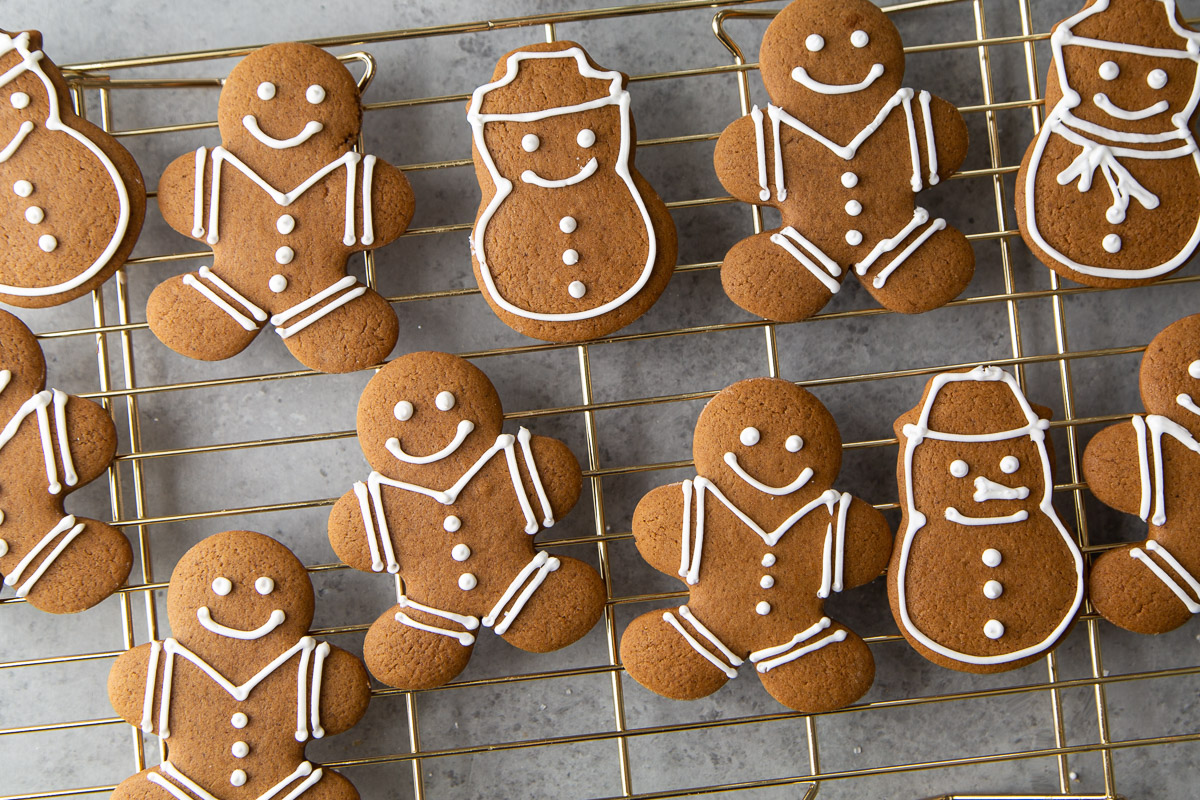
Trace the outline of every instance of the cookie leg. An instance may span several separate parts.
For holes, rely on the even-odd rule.
[[[271,320],[276,332],[299,361],[311,369],[327,373],[351,372],[382,363],[391,351],[398,337],[398,323],[394,310],[378,293],[358,283],[351,277],[346,277],[298,304],[273,316]]]
[[[844,707],[864,695],[872,684],[875,672],[873,658],[868,647],[858,635],[841,625],[826,618],[814,628],[828,622],[828,627],[800,634],[793,641],[750,654],[764,687],[781,704],[798,711],[816,713]]]
[[[971,281],[974,271],[974,255],[970,243],[960,231],[947,225],[944,219],[932,219],[924,209],[918,209],[911,223],[894,237],[876,246],[869,257],[855,267],[864,285],[881,305],[902,313],[921,313],[944,305],[958,296]]]
[[[810,317],[824,307],[840,287],[844,274],[840,268],[791,226],[779,230],[761,233],[738,242],[727,254],[721,265],[721,278],[724,289],[731,300],[749,312],[765,318],[780,321],[797,321]]]
[[[151,294],[147,307],[147,319],[150,328],[163,343],[176,352],[197,360],[214,361],[229,358],[241,352],[251,343],[268,316],[265,312],[248,301],[206,267],[197,272],[173,278],[160,284]]]
[[[322,778],[302,793],[296,800],[359,800],[359,794],[351,782],[339,773],[325,767],[320,767],[322,771]]]
[[[1164,633],[1178,627],[1194,615],[1173,589],[1178,589],[1194,603],[1197,599],[1190,589],[1189,583],[1169,561],[1177,559],[1159,545],[1148,542],[1122,547],[1105,553],[1094,563],[1089,579],[1089,597],[1099,613],[1114,624],[1131,631],[1145,634]],[[1165,551],[1171,559],[1163,556]]]
[[[521,595],[517,592],[496,616],[496,632],[512,645],[529,652],[548,652],[562,648],[580,639],[592,628],[603,612],[606,593],[601,578],[592,567],[573,558],[559,556],[546,559],[546,566],[558,561],[557,568],[545,570],[544,579],[528,597],[523,606],[512,613]],[[532,572],[528,581],[522,583],[522,588],[530,586],[536,578],[537,572]],[[507,617],[509,623],[504,630],[499,630]]]
[[[19,595],[24,594],[33,606],[51,613],[75,613],[95,606],[124,584],[132,566],[132,552],[129,542],[121,532],[109,525],[85,518],[65,517],[59,524],[47,531],[40,544],[44,545],[20,573],[10,573],[6,579]]]
[[[620,643],[620,653],[624,668],[637,682],[656,693],[672,699],[689,700],[704,697],[716,691],[736,674],[736,666],[743,662],[735,656],[736,663],[718,645],[695,627],[692,617],[685,606],[678,609],[653,611],[635,618],[625,630]]]
[[[171,782],[169,778],[162,774],[160,767],[155,766],[144,770],[133,775],[121,782],[111,795],[112,800],[176,800],[176,796],[155,781]]]
[[[383,683],[402,689],[425,689],[442,685],[450,681],[465,668],[471,656],[478,627],[477,619],[470,631],[464,625],[440,615],[417,609],[410,603],[394,606],[379,617],[368,630],[364,643],[364,659],[370,672]]]

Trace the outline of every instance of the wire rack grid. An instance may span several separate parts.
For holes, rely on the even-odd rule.
[[[678,705],[649,696],[621,671],[616,643],[625,620],[684,594],[637,567],[627,519],[641,492],[690,468],[687,443],[699,404],[737,376],[784,375],[820,393],[847,430],[882,434],[846,437],[847,464],[885,485],[896,453],[889,422],[915,400],[927,375],[984,360],[1013,368],[1034,399],[1056,404],[1060,510],[1070,507],[1082,550],[1092,556],[1113,544],[1089,519],[1120,532],[1122,523],[1086,499],[1078,464],[1087,431],[1140,409],[1126,385],[1149,336],[1198,297],[1194,270],[1126,295],[1063,284],[1028,257],[1013,227],[1011,184],[1023,146],[1041,122],[1040,82],[1048,24],[1073,10],[1069,4],[1015,0],[916,0],[885,7],[905,33],[910,74],[929,80],[947,57],[972,71],[973,102],[957,99],[971,126],[973,158],[946,190],[947,201],[981,213],[970,219],[981,278],[945,311],[931,313],[919,332],[946,337],[946,322],[978,321],[992,347],[969,353],[974,337],[904,359],[885,333],[919,324],[873,307],[854,291],[806,324],[778,325],[748,318],[713,300],[721,251],[683,257],[663,308],[626,331],[583,346],[540,344],[501,335],[458,351],[490,371],[560,375],[556,390],[522,396],[529,406],[505,416],[564,431],[582,457],[587,491],[571,528],[551,543],[594,561],[605,579],[609,599],[599,628],[560,659],[525,660],[496,645],[494,665],[427,693],[375,688],[371,724],[391,733],[330,750],[322,761],[345,772],[367,797],[521,796],[662,798],[684,796],[792,797],[929,796],[959,788],[1008,797],[1104,797],[1165,786],[1145,764],[1174,764],[1186,786],[1200,734],[1200,722],[1189,704],[1172,720],[1122,691],[1194,691],[1200,656],[1182,649],[1172,661],[1143,657],[1149,640],[1130,641],[1089,610],[1062,649],[1031,668],[988,678],[951,676],[914,658],[882,609],[881,591],[843,609],[872,646],[880,670],[876,688],[858,705],[812,717],[780,709],[747,680],[707,701]],[[129,585],[103,606],[118,635],[109,648],[76,649],[69,638],[17,634],[35,623],[21,599],[0,599],[0,630],[24,649],[0,651],[0,686],[66,685],[82,664],[95,684],[122,650],[164,634],[160,621],[166,574],[183,546],[169,538],[181,529],[276,526],[285,532],[296,518],[309,525],[303,553],[325,604],[361,587],[367,602],[315,631],[354,650],[388,592],[328,561],[320,520],[344,485],[328,481],[301,482],[305,496],[284,502],[254,502],[206,510],[174,482],[198,458],[236,465],[256,452],[294,453],[297,447],[333,445],[354,471],[364,471],[348,424],[301,433],[183,444],[155,433],[163,403],[229,389],[302,391],[327,377],[287,367],[265,370],[244,355],[225,370],[204,364],[193,379],[154,379],[164,372],[137,302],[168,268],[184,269],[206,254],[182,249],[177,236],[165,251],[138,255],[90,300],[88,325],[35,327],[44,346],[76,364],[95,355],[96,390],[79,393],[104,403],[117,418],[123,443],[102,493],[93,493],[134,542],[137,562]],[[751,53],[774,10],[748,3],[671,0],[311,40],[328,48],[415,46],[429,39],[515,36],[492,45],[494,54],[535,38],[582,38],[602,24],[630,31],[646,19],[711,20],[710,48],[696,50],[697,63],[633,75],[635,93],[655,83],[722,92],[728,113],[696,131],[640,140],[644,159],[701,171],[723,124],[765,99]],[[73,707],[39,702],[0,723],[0,757],[17,790],[0,789],[0,800],[95,795],[162,756],[155,743],[106,713],[84,718]],[[74,64],[67,69],[75,104],[130,145],[214,129],[211,120],[123,128],[113,107],[144,90],[177,90],[190,101],[166,112],[196,116],[222,81],[189,76],[209,60],[241,57],[251,46]],[[704,181],[672,183],[656,179],[684,234],[705,223],[687,215],[711,209],[732,226],[727,244],[764,227],[763,211],[742,207]],[[369,252],[361,264],[367,282],[382,289],[403,319],[446,304],[483,304],[463,280],[388,293],[388,280]],[[98,739],[120,740],[121,759],[29,776],[15,755],[22,745],[88,750]],[[717,374],[671,380],[631,379],[629,370],[730,349],[738,363]],[[471,85],[459,93],[369,101],[366,126],[390,111],[460,115]],[[422,189],[470,179],[470,160],[457,151],[402,166]],[[578,705],[539,705],[550,716],[587,709],[577,725],[504,724],[526,712],[536,692],[576,686]],[[612,445],[663,419],[674,425],[677,459],[661,461],[662,451]],[[395,248],[464,237],[469,221],[415,226]],[[1068,305],[1077,316],[1109,315],[1108,338],[1068,323]],[[354,51],[341,57],[360,66],[363,87],[378,75],[374,58]],[[461,710],[482,702],[509,703],[470,725]],[[866,339],[865,370],[838,350]],[[513,790],[496,789],[508,762],[522,765]],[[669,298],[676,291],[704,308],[691,317]],[[922,730],[951,726],[945,741],[923,743]],[[340,396],[351,418],[361,378]],[[1079,332],[1093,347],[1071,348],[1067,334]],[[1194,645],[1189,636],[1165,639],[1161,647]],[[1091,401],[1099,387],[1115,399],[1108,406]],[[439,765],[476,763],[478,775]],[[600,369],[616,376],[613,388],[596,380]],[[1120,324],[1153,312],[1146,326]],[[892,498],[895,486],[865,496]],[[51,709],[64,720],[40,721]]]

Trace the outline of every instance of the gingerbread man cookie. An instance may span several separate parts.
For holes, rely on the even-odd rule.
[[[358,405],[357,423],[358,440],[374,472],[336,502],[329,519],[329,539],[340,560],[358,570],[399,575],[403,588],[396,604],[377,619],[367,633],[364,656],[374,677],[396,687],[416,689],[443,685],[466,667],[482,624],[519,649],[544,653],[571,644],[588,632],[604,610],[605,590],[597,571],[583,562],[534,548],[533,535],[567,513],[580,497],[581,473],[576,459],[564,443],[520,429],[516,436],[502,432],[502,408],[494,386],[480,370],[462,359],[440,352],[409,353],[387,365],[369,382]]]
[[[399,327],[394,311],[382,297],[345,273],[349,255],[392,242],[405,230],[413,214],[413,193],[401,171],[372,155],[362,156],[352,149],[361,128],[362,109],[358,87],[349,71],[327,52],[309,45],[287,42],[256,50],[234,68],[221,91],[218,118],[222,145],[180,157],[167,167],[159,183],[158,199],[164,218],[175,230],[213,247],[213,265],[160,284],[148,299],[147,318],[153,332],[171,349],[193,358],[218,361],[243,351],[268,321],[295,357],[308,367],[323,372],[348,372],[382,362],[396,342]]]
[[[1131,422],[1108,426],[1093,437],[1085,450],[1082,466],[1090,489],[1097,498],[1118,511],[1137,515],[1149,525],[1147,539],[1103,553],[1094,563],[1089,580],[1089,597],[1098,612],[1116,625],[1138,633],[1164,633],[1181,625],[1200,610],[1200,510],[1195,501],[1196,480],[1200,480],[1200,357],[1200,314],[1181,319],[1158,334],[1148,347],[1141,364],[1139,387],[1147,414],[1133,417]]]
[[[132,552],[127,538],[112,526],[96,520],[64,514],[65,496],[103,475],[113,460],[117,439],[113,420],[100,405],[55,389],[45,390],[45,360],[35,336],[15,317],[0,310],[0,574],[5,575],[3,583],[37,608],[53,613],[73,613],[92,607],[117,590],[126,580],[132,565]]]
[[[1200,34],[1185,25],[1174,0],[1090,0],[1082,10],[1057,25],[1051,37],[1053,60],[1047,77],[1046,100],[1049,115],[1026,153],[1017,177],[1016,209],[1021,235],[1034,253],[1046,266],[1068,279],[1091,286],[1115,288],[1151,284],[1184,266],[1200,243],[1200,156],[1193,129],[1200,88]]]
[[[0,218],[0,239],[5,243],[0,263],[0,302],[26,307],[46,307],[64,303],[97,288],[125,262],[138,238],[145,216],[145,185],[134,159],[112,136],[75,114],[69,90],[61,72],[41,49],[41,34],[35,30],[11,34],[0,31],[0,87],[3,91],[0,116],[8,119],[0,132],[0,187],[7,200]]]
[[[782,704],[799,711],[818,712],[845,706],[862,696],[873,682],[875,661],[861,637],[823,613],[829,594],[865,584],[882,573],[891,550],[891,530],[881,513],[868,503],[832,488],[841,466],[841,438],[831,414],[812,394],[784,380],[761,378],[738,382],[719,393],[706,405],[696,425],[693,449],[697,478],[653,490],[641,500],[634,513],[633,531],[639,552],[653,567],[684,582],[690,592],[686,606],[649,612],[631,621],[619,644],[623,665],[633,678],[656,693],[676,699],[696,699],[718,690],[749,659],[767,691]]]
[[[713,159],[718,176],[725,188],[740,201],[778,208],[783,226],[740,241],[724,257],[721,279],[728,296],[747,311],[772,320],[793,321],[808,318],[827,304],[852,269],[879,303],[899,313],[920,313],[946,304],[968,286],[974,271],[973,249],[962,233],[915,204],[916,193],[953,175],[968,151],[966,125],[953,105],[927,92],[901,87],[906,63],[898,31],[885,14],[867,0],[794,0],[768,26],[760,51],[761,75],[773,103],[732,123],[720,136]]]
[[[893,425],[900,444],[897,472],[903,517],[888,575],[889,600],[902,634],[927,660],[964,672],[995,673],[1027,665],[1055,648],[1073,623],[1084,596],[1084,563],[1073,536],[1053,510],[1053,452],[1047,441],[1049,409],[1029,404],[1012,375],[996,367],[979,367],[972,370],[939,374],[929,380],[920,404],[901,416]]]
[[[491,82],[474,91],[467,115],[473,130],[473,156],[483,197],[471,239],[474,270],[485,300],[505,323],[518,332],[547,341],[583,341],[615,331],[642,315],[660,297],[674,270],[677,251],[676,229],[666,206],[634,166],[636,135],[625,74],[598,68],[579,44],[568,41],[529,45],[511,52],[499,61]]]
[[[141,645],[120,656],[109,673],[108,694],[114,708],[128,722],[160,737],[168,744],[168,760],[124,780],[113,794],[114,800],[312,800],[357,800],[359,794],[346,778],[305,759],[307,742],[348,730],[364,716],[370,696],[367,672],[355,655],[307,635],[314,611],[314,591],[303,564],[281,544],[262,534],[237,530],[211,536],[189,550],[175,568],[167,592],[168,616],[174,637]]]

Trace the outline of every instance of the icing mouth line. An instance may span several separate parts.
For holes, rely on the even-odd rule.
[[[872,85],[885,71],[884,64],[876,63],[871,66],[866,78],[855,84],[829,84],[818,81],[811,77],[804,68],[798,66],[792,70],[791,78],[812,91],[824,94],[845,94],[857,92],[865,89]]]
[[[228,627],[213,620],[209,608],[202,605],[197,611],[197,617],[202,627],[213,633],[224,637],[245,640],[255,640],[261,638],[274,630],[286,620],[285,612],[279,609],[272,611],[268,621],[257,629],[246,631]]]
[[[724,461],[735,473],[741,479],[760,491],[775,496],[782,496],[790,494],[803,487],[812,478],[814,473],[812,469],[807,467],[790,483],[781,487],[772,487],[756,479],[743,469],[738,462],[736,454],[727,451],[724,455]]]
[[[1176,397],[1177,404],[1190,412],[1194,414],[1200,415],[1200,406],[1197,406],[1190,394],[1186,393],[1182,393]]]
[[[1007,516],[993,517],[972,517],[961,514],[957,509],[951,506],[945,509],[945,517],[949,521],[968,526],[983,526],[1023,522],[1028,519],[1028,511],[1021,510]]]
[[[242,120],[244,126],[251,135],[261,143],[274,149],[288,149],[302,144],[314,135],[323,130],[323,124],[314,120],[308,121],[300,133],[288,139],[276,139],[262,131],[254,115],[245,115]]]
[[[397,438],[393,437],[388,439],[385,443],[385,447],[398,459],[403,462],[418,465],[429,464],[443,459],[453,454],[461,445],[466,438],[474,429],[474,423],[465,419],[459,422],[454,439],[445,447],[441,450],[426,456],[414,456],[407,453],[403,450]]]
[[[594,156],[574,175],[566,178],[554,180],[543,178],[531,170],[526,170],[520,175],[523,182],[546,188],[560,188],[576,184],[592,176],[598,170],[598,161]]]
[[[1163,100],[1136,111],[1130,111],[1114,104],[1105,93],[1096,93],[1093,98],[1094,104],[1108,115],[1120,119],[1130,121],[1139,121],[1163,113],[1169,109],[1169,103]]]

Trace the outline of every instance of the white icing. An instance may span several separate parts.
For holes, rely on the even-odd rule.
[[[597,171],[599,164],[596,158],[592,158],[574,175],[561,179],[546,179],[531,170],[526,170],[520,175],[523,182],[539,186],[543,188],[563,188],[577,184],[592,176]]]
[[[40,224],[44,219],[44,210],[37,206],[31,206],[25,210],[25,217],[30,224]]]
[[[407,421],[412,417],[414,410],[413,405],[410,401],[404,400],[400,400],[394,407],[393,413],[397,420],[402,421]]]
[[[969,526],[985,526],[1015,523],[1027,521],[1029,515],[1027,511],[1021,510],[1009,515],[1003,516],[980,517],[963,515],[957,508],[947,507],[944,513],[947,520],[959,524]]]
[[[760,440],[760,433],[756,427],[748,426],[741,431],[739,438],[741,443],[747,447],[756,445]]]
[[[882,63],[874,63],[870,68],[866,77],[859,82],[848,84],[830,84],[821,82],[811,77],[803,67],[797,66],[791,72],[792,79],[811,91],[827,95],[835,95],[855,93],[867,89],[886,71]]]
[[[3,539],[0,539],[0,558],[8,554],[9,548],[7,541]]]
[[[78,484],[78,477],[75,471],[71,454],[70,441],[67,429],[67,417],[66,406],[69,399],[68,395],[57,389],[52,390],[57,441],[59,453],[63,462],[64,480],[69,487]]]
[[[1119,76],[1120,72],[1119,66],[1114,62],[1109,60],[1102,63],[1098,69],[1098,73],[1101,78],[1106,81],[1113,81]]]
[[[1130,550],[1130,555],[1144,564],[1178,597],[1192,614],[1200,613],[1200,603],[1195,599],[1200,597],[1200,583],[1163,545],[1149,538],[1146,542],[1146,549],[1162,558],[1186,584],[1191,591],[1190,595],[1181,585],[1147,555],[1141,548],[1135,547]]]
[[[479,626],[479,619],[473,616],[457,614],[453,612],[445,611],[421,604],[402,596],[398,600],[398,604],[401,609],[412,608],[425,613],[455,622],[463,626],[467,630],[460,632],[425,624],[415,620],[403,611],[397,612],[394,618],[400,623],[412,628],[456,639],[463,646],[471,646],[475,641],[475,636],[467,631],[476,630]]]
[[[850,216],[857,216],[861,214],[863,209],[862,204],[856,200],[851,200],[846,203],[845,208],[845,212]]]
[[[140,724],[140,729],[145,733],[151,733],[153,729],[153,714],[154,690],[156,686],[158,665],[161,652],[161,644],[157,641],[152,641],[150,655],[148,661],[143,701],[143,713]]]
[[[291,774],[260,795],[256,800],[295,800],[320,780],[324,771],[320,768],[314,769],[310,762],[305,761]],[[146,774],[147,780],[161,787],[178,800],[219,800],[183,774],[169,761],[164,761],[159,768],[187,790],[181,789],[158,773],[150,772]],[[279,794],[288,786],[302,777],[306,778],[284,795]]]
[[[457,532],[461,527],[461,521],[457,516],[449,515],[445,517],[443,524],[443,529],[448,532]]]
[[[77,480],[70,451],[70,442],[66,426],[66,406],[69,396],[55,389],[39,392],[25,401],[0,432],[0,450],[11,441],[26,418],[31,414],[36,414],[37,424],[47,480],[47,489],[50,494],[58,494],[63,489],[58,477],[50,424],[50,407],[53,406],[59,451],[59,456],[63,459],[64,479],[68,485],[75,485]],[[7,378],[2,382],[7,385]]]
[[[854,229],[849,229],[845,235],[846,242],[852,246],[859,246],[863,241],[863,236],[861,232]]]
[[[287,278],[281,274],[276,274],[271,276],[268,282],[268,288],[274,293],[280,293],[286,290],[288,283]]]
[[[1132,420],[1138,438],[1142,492],[1139,515],[1144,521],[1148,518],[1156,526],[1163,526],[1167,521],[1162,438],[1164,434],[1170,436],[1193,452],[1200,455],[1200,444],[1186,428],[1164,416],[1158,415],[1147,415],[1144,419],[1135,415]],[[1152,456],[1153,462],[1153,514],[1151,517],[1151,481],[1149,460]],[[1191,398],[1187,395],[1179,395],[1177,403],[1187,408],[1184,399],[1190,404]],[[1198,408],[1195,413],[1200,413]]]
[[[868,33],[863,30],[856,30],[851,35],[850,40],[852,45],[856,48],[861,49],[869,44],[870,38]]]
[[[877,288],[884,286],[888,277],[898,268],[920,247],[931,237],[936,233],[946,228],[947,224],[943,218],[937,218],[885,267],[878,272],[871,282]],[[894,245],[902,241],[903,236],[899,236],[883,240],[864,261],[856,264],[855,269],[860,275],[864,275],[876,256],[876,249],[881,253],[890,251]],[[914,220],[929,214],[924,209],[918,208]]]
[[[273,579],[267,576],[260,576],[255,582],[255,590],[261,595],[268,595],[274,591],[275,583]]]
[[[308,87],[306,91],[306,99],[310,104],[317,105],[323,102],[326,96],[326,92],[322,86],[315,84]]]
[[[577,220],[573,217],[568,215],[561,218],[559,222],[559,227],[562,232],[568,234],[573,233],[577,227]]]
[[[250,312],[254,319],[246,316],[194,276],[190,274],[183,276],[182,282],[198,291],[211,302],[216,305],[246,330],[251,331],[258,330],[259,322],[267,320],[267,313],[248,300],[212,271],[208,266],[199,268],[198,275],[219,288]]]
[[[712,644],[727,659],[727,663],[722,661],[714,654],[706,648],[693,636],[689,633],[669,610],[663,612],[663,620],[670,624],[685,640],[694,650],[725,674],[730,680],[737,676],[736,668],[745,662],[735,654],[692,614],[686,605],[678,608],[679,616],[683,617],[693,628]]]
[[[1103,93],[1098,93],[1093,96],[1093,103],[1107,114],[1115,118],[1131,121],[1139,121],[1162,113],[1169,109],[1169,103],[1164,100],[1152,104],[1139,110],[1128,110],[1116,105]]]
[[[834,278],[842,274],[841,268],[807,239],[791,226],[787,226],[770,236],[770,241],[778,245],[791,255],[827,288],[831,293],[836,294],[840,288],[840,283]],[[806,250],[807,254],[796,247],[793,242],[799,244]],[[809,255],[813,256],[821,265],[820,267]]]
[[[243,786],[247,780],[247,776],[244,770],[236,769],[231,773],[230,780],[231,785],[238,787]]]
[[[1193,400],[1190,394],[1182,393],[1176,397],[1177,404],[1187,410],[1194,414],[1200,415],[1200,407]]]
[[[282,246],[275,251],[275,261],[281,265],[287,265],[293,261],[295,253],[291,247],[286,246]]]
[[[458,423],[455,436],[447,445],[440,450],[425,456],[413,456],[404,451],[397,438],[393,437],[386,440],[385,447],[398,459],[406,463],[419,465],[433,463],[448,457],[458,450],[467,437],[474,429],[474,423],[465,419]]]
[[[276,228],[280,234],[285,235],[292,233],[295,227],[295,219],[289,214],[283,214],[277,219]]]
[[[17,131],[9,142],[0,152],[0,163],[6,162],[17,150],[21,145],[27,136],[34,130],[35,124],[27,120],[22,122]]]
[[[503,635],[515,620],[533,593],[545,580],[549,573],[558,569],[561,563],[557,558],[549,556],[545,551],[541,551],[520,571],[488,614],[481,621],[484,626],[491,627],[495,624],[494,631],[497,635]],[[511,599],[512,606],[505,612],[503,617],[497,624],[497,617]],[[519,589],[520,594],[513,598]],[[522,585],[526,586],[521,590]]]
[[[278,150],[289,149],[301,145],[314,135],[323,130],[323,124],[314,120],[308,121],[299,133],[286,139],[278,139],[267,134],[260,129],[256,116],[249,114],[243,117],[242,121],[245,128],[256,140],[270,148]]]
[[[544,527],[552,527],[555,521],[549,499],[541,480],[532,451],[531,442],[532,434],[527,428],[521,427],[518,433],[517,438],[522,450],[524,461],[534,487],[543,515],[542,523]],[[528,528],[527,532],[532,533]]]
[[[13,186],[13,190],[15,194],[21,197],[28,197],[32,194],[33,188],[32,184],[27,180],[21,180],[14,182]]]
[[[1163,69],[1154,69],[1147,74],[1147,84],[1153,89],[1160,90],[1166,86],[1168,82],[1168,75]]]
[[[260,99],[265,101],[273,99],[276,93],[276,88],[274,84],[270,82],[261,82],[257,88],[257,95]]]
[[[957,478],[965,477],[969,472],[969,467],[967,463],[959,458],[951,462],[949,470],[951,475]]]
[[[15,92],[10,95],[10,102],[13,107],[17,109],[24,109],[30,105],[30,98],[28,94],[23,92]]]
[[[771,553],[766,553],[762,558],[762,566],[767,567],[773,566],[776,562],[777,559],[775,555]]]
[[[853,188],[858,185],[859,179],[855,173],[851,172],[844,172],[841,176],[841,183],[846,188]]]
[[[468,559],[471,555],[471,550],[468,545],[461,543],[454,546],[451,551],[452,558],[456,561],[462,562]]]
[[[839,630],[809,645],[797,647],[832,625],[829,617],[822,617],[819,621],[804,631],[796,635],[787,643],[752,652],[749,657],[759,673],[764,674],[781,665],[798,659],[803,656],[820,649],[830,643],[843,641],[847,635],[845,630]]]
[[[824,48],[825,44],[824,38],[818,34],[813,33],[808,36],[805,41],[806,48],[811,52],[818,52]]]
[[[755,609],[756,613],[762,616],[768,615],[771,611],[771,605],[766,601],[761,601],[756,604]]]
[[[372,200],[373,182],[373,173],[377,158],[373,155],[367,155],[362,158],[363,168],[363,177],[362,194],[363,216],[362,224],[363,228],[363,234],[360,240],[361,244],[369,246],[374,243],[373,224],[373,204]]]
[[[232,715],[230,723],[234,728],[241,729],[245,728],[248,723],[248,719],[245,713],[241,712],[237,712]]]
[[[1003,593],[1003,586],[999,581],[993,580],[989,580],[984,584],[983,591],[984,595],[989,599],[998,599]]]
[[[199,147],[195,152],[193,204],[193,226],[191,234],[195,238],[199,239],[204,236],[203,219],[203,188],[205,164],[207,160],[207,148]]]
[[[1029,495],[1029,490],[1026,486],[1010,487],[995,482],[983,476],[977,476],[974,483],[976,490],[973,496],[974,501],[981,503],[991,500],[1025,500]]]
[[[568,286],[568,292],[571,297],[579,299],[585,296],[587,291],[586,285],[577,280],[571,282]]]
[[[765,146],[765,133],[763,113],[756,104],[752,109],[750,114],[755,132],[756,152],[758,171],[758,181],[760,189],[759,196],[760,201],[765,202],[770,201],[770,190],[768,186]]]
[[[219,623],[212,619],[208,606],[202,606],[197,609],[197,618],[200,624],[208,631],[221,636],[242,640],[256,640],[270,633],[285,621],[286,615],[282,610],[278,609],[272,611],[267,621],[254,630],[243,630],[231,628]]]
[[[1200,359],[1189,363],[1188,372],[1190,377],[1200,380]]]
[[[26,597],[38,581],[67,547],[84,529],[86,523],[76,523],[74,515],[67,515],[55,526],[19,561],[17,565],[4,579],[4,585],[17,586],[26,570],[37,556],[59,535],[66,532],[60,541],[33,571],[25,582],[16,588],[15,593],[16,597]]]
[[[243,741],[236,741],[231,747],[231,754],[236,758],[241,759],[246,757],[250,751],[249,745]]]
[[[986,622],[984,626],[984,633],[989,639],[996,640],[1002,637],[1005,631],[1004,625],[997,620],[991,619]]]
[[[987,548],[982,555],[982,560],[985,565],[993,568],[999,566],[1002,561],[1002,554],[997,550],[993,548]]]
[[[931,106],[932,102],[932,96],[930,92],[923,90],[918,94],[923,116],[926,150],[928,162],[928,182],[931,186],[939,183],[937,151],[933,123]]]
[[[287,339],[332,312],[366,293],[366,286],[356,285],[357,281],[353,276],[346,276],[313,296],[271,317],[271,323],[276,326],[276,333],[283,339]],[[287,327],[280,327],[288,320],[304,312],[328,298],[346,289],[350,289],[332,301]]]
[[[591,130],[586,128],[581,130],[580,130],[577,136],[577,144],[584,149],[592,147],[596,141],[595,133]]]
[[[785,449],[789,452],[795,453],[800,451],[803,447],[804,441],[799,435],[792,435],[788,436],[785,442]]]
[[[1006,474],[1013,474],[1019,469],[1020,465],[1019,459],[1011,454],[1001,459],[1000,464],[1001,471]]]
[[[537,150],[540,145],[540,138],[536,135],[531,133],[526,135],[521,139],[522,148],[527,152],[531,153]]]
[[[562,256],[563,263],[569,266],[575,265],[579,260],[579,252],[573,249],[567,249]]]
[[[765,589],[769,589],[774,586],[775,580],[773,576],[765,575],[760,578],[759,584],[761,588]]]
[[[461,590],[468,591],[473,590],[478,584],[476,577],[470,573],[462,573],[458,579],[458,585]]]
[[[774,487],[766,484],[753,477],[740,466],[736,454],[727,451],[724,455],[724,461],[739,478],[760,491],[773,496],[785,496],[793,493],[807,484],[814,474],[811,468],[805,467],[792,482],[780,487]]]
[[[226,596],[232,591],[232,583],[228,578],[222,577],[217,577],[212,583],[211,587],[214,594],[221,596]]]
[[[47,253],[53,252],[57,247],[58,243],[56,238],[53,235],[45,234],[38,238],[38,245],[40,249]]]

